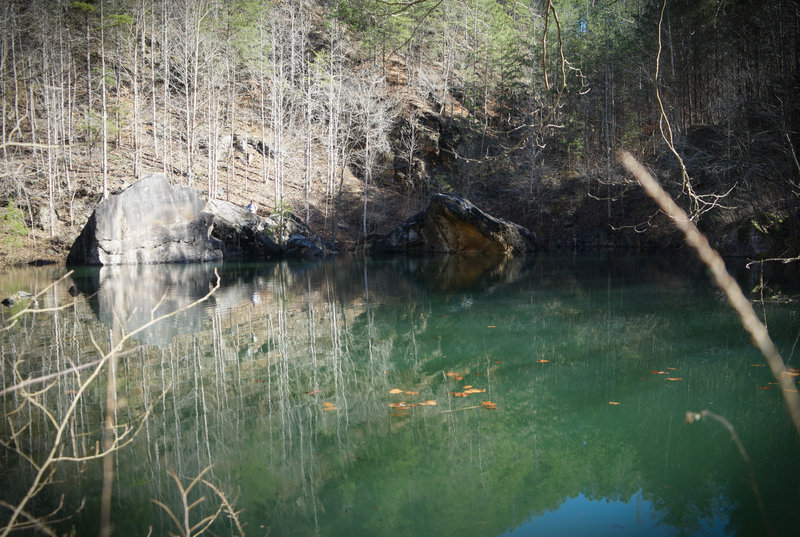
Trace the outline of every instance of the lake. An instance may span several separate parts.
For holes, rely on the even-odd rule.
[[[541,256],[512,260],[475,257],[344,259],[309,263],[81,268],[40,297],[39,306],[64,308],[24,316],[13,329],[0,334],[4,391],[25,378],[52,378],[3,395],[1,500],[16,505],[36,478],[28,457],[40,464],[55,442],[64,458],[90,457],[102,450],[107,391],[107,367],[82,392],[99,352],[160,314],[178,313],[128,338],[115,362],[115,424],[139,432],[113,456],[112,522],[115,536],[167,535],[184,520],[177,480],[186,488],[199,474],[186,503],[205,498],[188,512],[191,526],[216,513],[224,498],[233,504],[246,535],[292,536],[713,535],[795,535],[800,522],[800,445],[772,376],[722,296],[689,257]],[[63,460],[24,511],[42,517],[64,503],[51,525],[60,532],[97,535],[104,462]],[[790,368],[800,368],[800,306],[796,301],[770,300],[755,304]],[[13,270],[0,280],[3,293],[40,290],[66,272],[56,268]],[[685,416],[706,409],[731,422],[752,464],[749,466],[722,423],[706,417],[688,425]],[[236,523],[223,510],[209,530],[218,535],[236,534]],[[214,287],[216,267],[222,284],[205,303],[180,311]],[[758,283],[757,273],[740,273],[746,292]],[[3,309],[4,322],[15,310]],[[56,425],[67,424],[59,438]]]

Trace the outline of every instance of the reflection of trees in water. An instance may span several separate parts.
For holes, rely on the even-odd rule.
[[[128,509],[113,515],[139,529],[153,516],[148,499],[169,497],[171,484],[166,468],[191,477],[211,463],[214,480],[230,491],[240,486],[245,520],[301,535],[332,526],[380,534],[388,528],[415,533],[414,521],[426,520],[435,534],[473,533],[476,520],[490,533],[502,533],[510,524],[557,508],[566,499],[581,493],[590,498],[631,498],[640,488],[668,522],[695,528],[726,497],[740,505],[732,515],[738,527],[747,528],[749,491],[736,472],[740,464],[723,434],[714,445],[719,448],[697,459],[698,440],[714,431],[683,430],[666,416],[684,414],[686,401],[710,396],[730,411],[764,476],[785,437],[767,430],[781,411],[767,401],[748,412],[747,405],[724,399],[739,389],[720,391],[720,384],[751,389],[737,364],[692,362],[693,382],[672,387],[684,396],[667,399],[664,390],[630,372],[630,361],[640,361],[644,375],[690,349],[699,329],[659,311],[643,317],[629,298],[617,297],[605,273],[600,275],[599,291],[578,277],[526,278],[522,285],[498,279],[491,287],[440,285],[435,293],[420,294],[418,280],[390,265],[352,263],[294,267],[283,263],[270,266],[269,277],[241,269],[229,279],[241,279],[243,301],[206,309],[201,331],[177,336],[164,348],[141,346],[119,361],[119,422],[130,421],[165,394],[146,423],[138,443],[119,454],[118,470],[134,476],[146,466],[147,479],[119,476]],[[80,310],[28,321],[21,333],[29,351],[49,357],[26,365],[40,374],[92,359],[87,332],[106,333],[99,323],[87,323]],[[90,451],[100,431],[102,386],[77,411],[72,437],[79,450]],[[487,388],[486,398],[500,404],[497,412],[478,409],[442,413],[468,404],[447,394],[466,382]],[[439,407],[410,409],[405,416],[391,416],[389,388],[420,391],[408,401],[438,400]],[[46,397],[49,406],[63,408],[75,381],[67,376]],[[706,312],[704,330],[717,333],[725,321],[713,301],[697,305]],[[95,475],[89,466],[79,482],[78,494],[90,492]],[[48,435],[46,424],[38,424],[26,433],[31,445]],[[616,389],[630,394],[619,408],[607,404]],[[458,385],[442,374],[452,369],[470,375]],[[487,324],[499,324],[503,337],[488,336]],[[690,494],[677,485],[680,480],[697,485]],[[661,303],[667,309],[677,284]],[[155,528],[167,531],[167,521],[158,519]],[[795,464],[776,461],[790,474]],[[534,367],[540,357],[551,363]]]

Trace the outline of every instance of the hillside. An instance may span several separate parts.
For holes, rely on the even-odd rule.
[[[347,250],[372,233],[384,233],[425,207],[432,192],[452,192],[497,215],[527,226],[548,249],[627,248],[636,250],[680,246],[677,235],[615,162],[613,152],[626,148],[642,159],[726,254],[795,257],[800,249],[800,165],[797,158],[800,106],[798,91],[800,17],[797,2],[769,2],[754,13],[744,0],[729,3],[634,0],[607,2],[477,0],[473,3],[426,0],[404,2],[315,0],[311,1],[128,0],[86,1],[9,2],[0,12],[0,86],[2,93],[2,186],[0,190],[1,263],[60,262],[95,205],[107,194],[117,192],[149,173],[165,171],[173,182],[194,186],[205,196],[246,204],[253,199],[264,214],[289,210]]]

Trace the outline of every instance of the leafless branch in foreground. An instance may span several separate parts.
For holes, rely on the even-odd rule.
[[[180,537],[197,537],[206,531],[224,510],[227,515],[231,520],[236,529],[235,535],[241,537],[245,535],[238,517],[240,511],[235,511],[235,500],[231,503],[222,491],[202,477],[213,467],[207,466],[185,486],[175,471],[171,469],[167,472],[176,484],[180,493],[181,503],[181,510],[178,517],[166,503],[156,499],[150,501],[162,508],[175,525]],[[191,502],[189,497],[192,490],[199,482],[207,487],[219,498],[220,502],[213,513],[196,522],[192,522],[192,510],[206,501],[206,497],[202,496]]]
[[[15,430],[13,423],[9,421],[12,433],[9,439],[0,438],[0,445],[18,454],[35,469],[36,473],[26,493],[16,505],[0,500],[0,506],[11,511],[11,515],[0,530],[0,537],[5,537],[13,531],[32,527],[43,533],[47,533],[49,523],[55,522],[50,518],[56,515],[58,509],[49,515],[37,518],[24,509],[52,481],[58,464],[65,462],[85,462],[93,459],[104,458],[124,447],[132,441],[148,417],[152,406],[140,417],[138,427],[126,424],[120,433],[117,426],[110,427],[106,424],[103,448],[96,447],[96,453],[70,457],[64,454],[70,424],[80,401],[108,364],[121,355],[125,345],[133,336],[165,319],[178,314],[207,300],[220,287],[221,279],[215,268],[216,284],[206,295],[175,311],[156,317],[152,316],[150,321],[128,333],[123,333],[117,341],[109,341],[109,351],[103,350],[90,332],[91,341],[101,358],[91,363],[91,373],[84,379],[80,379],[80,368],[73,366],[67,370],[78,377],[79,385],[65,411],[58,417],[39,400],[39,396],[56,385],[55,380],[37,392],[29,392],[26,386],[46,381],[41,377],[34,379],[24,379],[18,369],[19,362],[14,364],[15,377],[24,388],[12,387],[3,392],[20,392],[23,405],[29,405],[39,410],[55,429],[55,434],[43,460],[37,461],[32,453],[26,453],[17,440],[20,433],[32,424],[29,420],[20,430]],[[16,324],[22,313],[43,311],[25,308],[17,315],[13,316],[3,330],[9,329]],[[110,517],[101,522],[101,533],[111,533]],[[34,300],[72,272],[70,272],[34,296]]]
[[[633,175],[651,198],[658,204],[660,208],[674,223],[677,228],[683,232],[686,242],[696,250],[698,256],[712,273],[715,283],[725,294],[729,302],[739,316],[743,327],[749,333],[754,344],[763,355],[781,389],[785,403],[798,435],[800,435],[800,394],[795,386],[793,378],[786,369],[784,361],[764,325],[759,319],[739,286],[726,270],[723,259],[710,245],[707,239],[696,227],[684,210],[680,208],[646,169],[628,151],[621,151],[617,156],[622,165]]]

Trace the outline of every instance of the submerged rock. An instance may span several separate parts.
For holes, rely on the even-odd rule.
[[[34,297],[32,294],[25,291],[17,291],[17,292],[3,299],[0,303],[7,307],[12,307],[22,300],[28,300]]]
[[[435,194],[431,199],[428,209],[424,212],[416,215],[385,236],[375,238],[369,248],[373,253],[390,252],[467,253],[489,253],[515,255],[533,251],[535,247],[534,236],[522,226],[488,214],[478,208],[466,199],[446,194]]]

